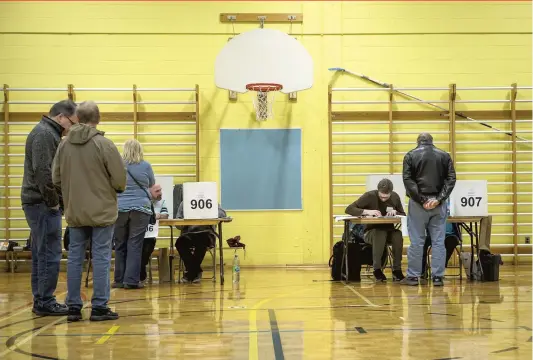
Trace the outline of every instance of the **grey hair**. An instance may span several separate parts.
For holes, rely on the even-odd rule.
[[[422,133],[418,136],[417,140],[417,144],[419,145],[423,143],[428,144],[433,144],[433,137],[428,133]]]
[[[94,101],[84,101],[78,106],[76,110],[76,114],[79,120],[79,123],[86,124],[92,124],[97,125],[100,121],[100,113],[98,107]]]

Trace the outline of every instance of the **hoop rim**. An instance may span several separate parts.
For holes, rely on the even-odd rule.
[[[246,89],[252,91],[268,92],[273,91],[278,91],[284,88],[281,84],[271,83],[251,83],[246,85]]]

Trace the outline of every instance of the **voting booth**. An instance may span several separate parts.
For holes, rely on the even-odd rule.
[[[449,206],[450,216],[454,216],[458,217],[465,216],[489,216],[488,207],[488,184],[486,180],[457,180],[454,188],[449,199]]]
[[[218,191],[216,182],[189,182],[183,184],[183,201],[184,219],[214,219],[218,218]]]

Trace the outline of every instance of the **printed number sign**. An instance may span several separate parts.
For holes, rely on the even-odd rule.
[[[158,234],[159,226],[159,221],[156,221],[156,224],[152,225],[150,223],[147,227],[145,234],[145,238],[157,238]]]
[[[216,182],[192,182],[183,184],[183,201],[184,219],[211,219],[218,218],[218,194]]]
[[[450,216],[488,216],[488,207],[487,184],[487,180],[458,180],[450,197]]]

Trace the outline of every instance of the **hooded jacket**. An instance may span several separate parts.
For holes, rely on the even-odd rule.
[[[61,188],[65,207],[65,217],[67,224],[71,227],[80,227],[84,226],[99,227],[108,226],[114,224],[118,216],[117,193],[125,191],[126,182],[126,173],[123,161],[117,148],[112,141],[104,137],[104,132],[85,124],[77,124],[72,126],[67,136],[59,145],[53,164],[53,181],[55,185]]]

